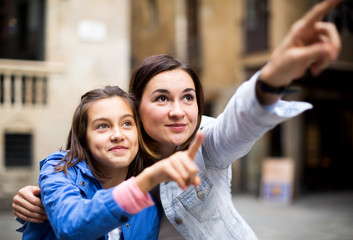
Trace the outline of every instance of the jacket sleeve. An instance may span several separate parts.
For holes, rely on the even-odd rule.
[[[260,72],[257,72],[251,79],[243,83],[237,90],[228,103],[223,113],[214,121],[204,126],[202,130],[204,134],[204,141],[202,147],[202,153],[205,157],[205,164],[221,168],[225,168],[230,165],[233,161],[247,154],[256,141],[263,136],[266,132],[274,127],[278,124],[301,113],[306,110],[312,108],[311,104],[304,102],[298,102],[294,101],[290,102],[281,100],[275,104],[265,108],[258,102],[255,91],[256,82]]]
[[[117,186],[113,189],[113,196],[115,201],[124,209],[128,212],[132,214],[135,214],[139,212],[143,209],[150,206],[154,205],[154,203],[149,193],[144,194],[138,186],[134,180],[134,176],[130,178]]]
[[[20,222],[21,226],[17,228],[16,227],[16,231],[21,233],[24,232],[25,228],[26,229],[28,222],[17,217],[15,219],[19,224]]]
[[[113,188],[105,190],[98,190],[94,195],[92,199],[86,199],[83,192],[79,188],[76,183],[76,174],[74,170],[70,170],[67,177],[63,172],[54,172],[54,162],[48,161],[43,166],[40,173],[39,183],[41,190],[42,201],[46,211],[49,220],[57,237],[61,239],[96,239],[128,221],[132,216],[117,204],[113,197],[112,192]]]

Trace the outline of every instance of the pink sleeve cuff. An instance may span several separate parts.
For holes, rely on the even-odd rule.
[[[114,188],[112,192],[114,200],[126,211],[131,214],[135,214],[147,207],[154,205],[154,203],[149,193],[143,194],[143,193],[137,185],[135,181],[134,182],[134,177],[131,177],[131,178],[123,182]]]

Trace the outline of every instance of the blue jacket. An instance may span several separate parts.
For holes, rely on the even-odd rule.
[[[85,239],[107,239],[107,233],[121,225],[125,240],[130,239],[158,239],[159,227],[161,215],[161,208],[157,205],[146,208],[135,215],[131,215],[119,206],[113,198],[112,192],[113,188],[109,189],[102,189],[102,184],[94,177],[84,161],[80,162],[74,166],[69,168],[67,176],[62,172],[55,172],[55,166],[66,153],[62,151],[54,153],[49,156],[40,163],[41,169],[39,179],[39,185],[41,189],[41,196],[49,221],[40,224],[32,223],[28,223],[23,233],[23,239]]]

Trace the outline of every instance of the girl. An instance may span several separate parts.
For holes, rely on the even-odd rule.
[[[130,96],[118,87],[107,87],[91,91],[82,96],[81,102],[75,111],[67,145],[67,150],[54,153],[41,162],[41,169],[39,179],[39,184],[42,190],[42,199],[49,221],[39,224],[29,223],[23,234],[23,239],[107,239],[108,235],[110,239],[128,239],[157,239],[161,212],[148,193],[151,188],[162,181],[173,180],[178,181],[183,189],[194,182],[197,186],[199,180],[195,176],[198,168],[191,162],[201,141],[201,137],[195,142],[194,149],[190,148],[188,152],[179,153],[146,169],[148,163],[144,159],[144,152],[139,151],[138,138],[138,128],[134,104]],[[176,162],[180,164],[178,169],[173,168]]]

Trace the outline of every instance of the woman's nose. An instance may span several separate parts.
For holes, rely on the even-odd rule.
[[[169,111],[169,117],[171,118],[175,118],[173,119],[177,118],[177,119],[181,118],[185,116],[185,112],[181,105],[179,104],[181,103],[174,103],[173,105],[172,103],[171,109]]]

